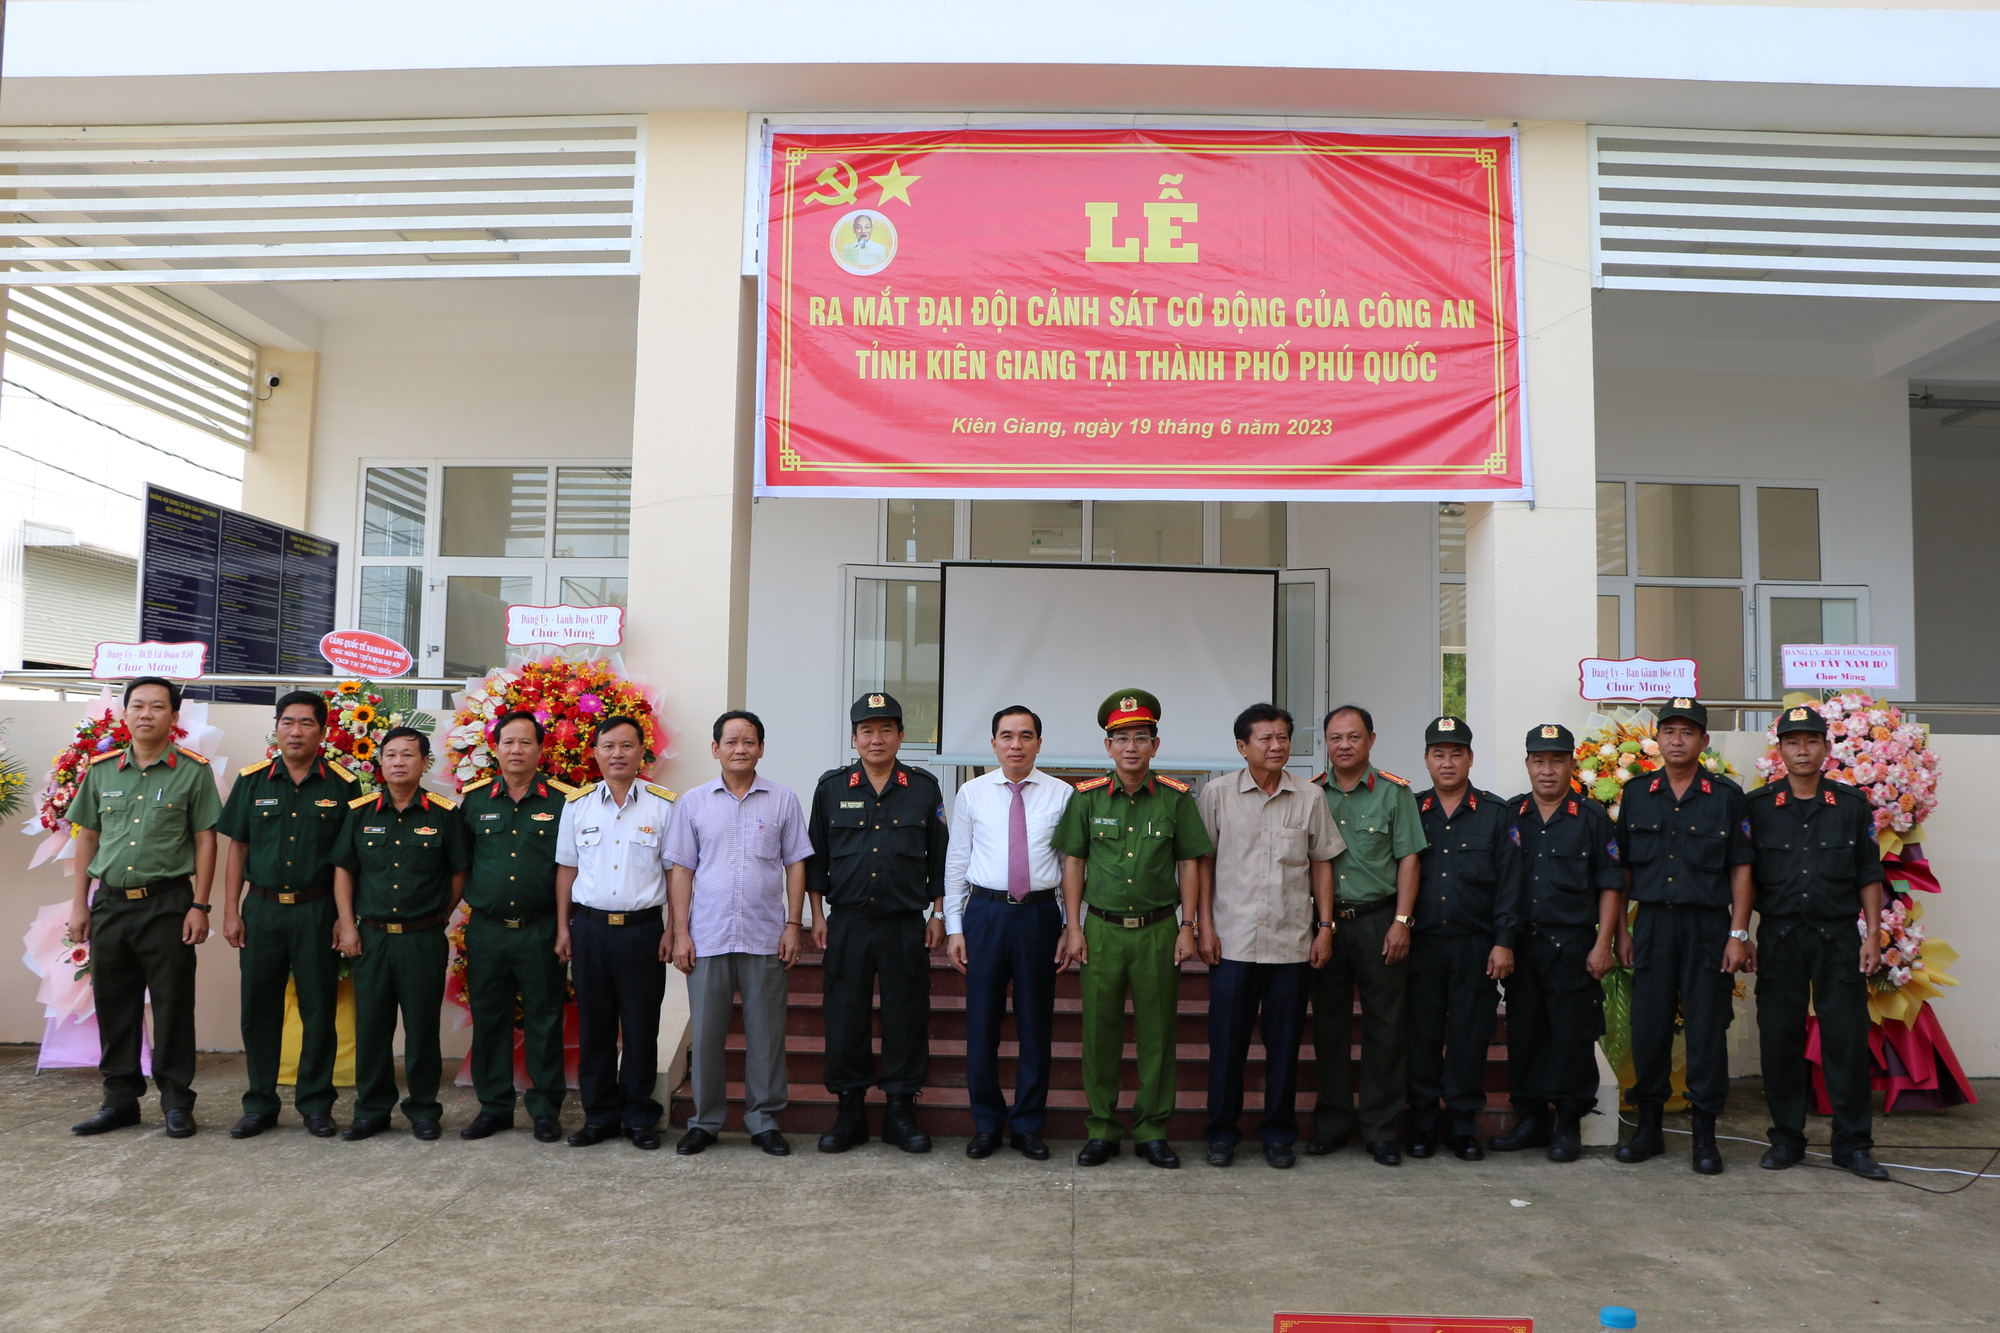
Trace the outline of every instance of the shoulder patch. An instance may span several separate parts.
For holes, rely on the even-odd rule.
[[[444,810],[449,811],[457,808],[457,802],[434,792],[424,791],[420,794],[424,800]]]
[[[1161,783],[1184,794],[1191,790],[1190,784],[1181,781],[1164,775],[1155,775]]]
[[[88,762],[93,766],[104,761],[119,757],[124,752],[118,749],[114,749],[95,756]]]
[[[369,793],[352,799],[347,803],[350,809],[359,809],[378,800],[378,793]]]
[[[210,761],[198,752],[178,744],[173,747],[179,754],[203,765],[208,765]]]
[[[670,789],[660,785],[648,782],[644,785],[649,792],[671,803],[677,801],[677,793]]]
[[[1409,780],[1390,772],[1383,770],[1377,770],[1382,777],[1394,783],[1398,784],[1407,788],[1410,786]]]
[[[327,767],[337,776],[350,783],[358,783],[359,779],[350,771],[336,761],[328,760]]]
[[[274,761],[270,757],[239,769],[237,773],[239,777],[249,776],[263,771],[269,768]]]
[[[598,784],[592,782],[570,790],[566,795],[566,801],[574,801],[586,795],[595,790]]]
[[[1074,790],[1080,792],[1089,791],[1108,786],[1112,780],[1107,776],[1100,776],[1076,784]]]
[[[546,778],[545,780],[548,786],[566,797],[578,793],[579,789],[554,778]]]

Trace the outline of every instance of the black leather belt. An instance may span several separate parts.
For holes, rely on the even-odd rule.
[[[1178,910],[1178,904],[1173,904],[1139,913],[1122,913],[1108,911],[1086,903],[1086,911],[1122,929],[1136,930],[1173,916]]]
[[[104,892],[129,900],[142,900],[154,895],[182,888],[191,888],[192,878],[183,876],[155,881],[142,887],[132,888],[113,888],[109,886],[103,886]]]
[[[359,922],[387,934],[400,934],[413,933],[433,929],[444,925],[452,913],[448,909],[427,916],[411,918],[393,918],[361,917]]]
[[[490,921],[509,929],[518,929],[555,913],[555,905],[552,903],[542,908],[515,918],[504,917],[482,909],[472,909]]]
[[[1359,904],[1344,904],[1336,901],[1333,917],[1339,920],[1351,920],[1376,914],[1393,908],[1396,902],[1395,895],[1387,895],[1371,902]]]
[[[1712,905],[1695,903],[1640,900],[1639,905],[1650,910],[1677,911],[1731,911],[1730,904]]]
[[[970,895],[1010,905],[1042,903],[1055,901],[1058,891],[1054,889],[1031,891],[1023,898],[1018,900],[1005,891],[968,884],[967,888]]]
[[[625,912],[610,912],[580,904],[573,904],[573,916],[586,916],[603,924],[614,927],[643,924],[660,920],[664,910],[658,906]]]
[[[251,885],[246,886],[249,893],[260,898],[286,905],[294,905],[308,903],[331,895],[333,891],[331,883],[307,890],[280,892],[270,891]]]

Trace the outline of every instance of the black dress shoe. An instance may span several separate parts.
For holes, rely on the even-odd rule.
[[[166,1136],[175,1139],[183,1139],[193,1136],[196,1132],[196,1123],[190,1110],[185,1108],[176,1108],[165,1111]],[[1881,1178],[1887,1178],[1885,1173]]]
[[[247,1139],[255,1137],[277,1125],[277,1116],[272,1114],[250,1113],[241,1117],[228,1131],[229,1137],[233,1139]]]
[[[1402,1160],[1402,1156],[1397,1144],[1392,1140],[1379,1140],[1366,1144],[1367,1150],[1378,1164],[1386,1166],[1399,1166]]]
[[[441,1126],[439,1120],[426,1118],[417,1120],[412,1123],[412,1134],[417,1140],[430,1141],[437,1140],[441,1135]]]
[[[1538,1114],[1521,1116],[1512,1128],[1492,1138],[1487,1145],[1492,1151],[1510,1152],[1539,1147],[1546,1148],[1551,1142],[1553,1137],[1550,1119],[1545,1110]]]
[[[514,1127],[511,1118],[504,1119],[482,1111],[464,1128],[459,1131],[459,1136],[465,1140],[476,1140],[486,1138],[501,1130],[510,1130]]]
[[[1167,1141],[1162,1138],[1137,1145],[1135,1154],[1153,1166],[1165,1169],[1178,1169],[1181,1165],[1180,1160]]]
[[[1410,1142],[1407,1149],[1408,1156],[1414,1159],[1430,1159],[1436,1152],[1436,1143],[1433,1137],[1426,1135],[1419,1135]]]
[[[1277,1169],[1289,1169],[1296,1164],[1296,1154],[1292,1145],[1265,1143],[1263,1150],[1267,1165]]]
[[[553,1115],[535,1117],[533,1121],[533,1135],[536,1141],[546,1143],[558,1142],[563,1136],[559,1118]]]
[[[1206,1164],[1224,1169],[1233,1163],[1236,1145],[1224,1142],[1207,1144],[1205,1155]]]
[[[1774,1144],[1762,1156],[1759,1163],[1761,1168],[1769,1170],[1782,1170],[1795,1166],[1803,1157],[1803,1150],[1786,1144]]]
[[[1092,1167],[1101,1165],[1111,1158],[1117,1156],[1120,1150],[1119,1144],[1113,1141],[1099,1138],[1092,1138],[1077,1152],[1076,1161],[1079,1166]]]
[[[752,1136],[750,1141],[767,1154],[774,1156],[788,1156],[792,1151],[788,1141],[780,1131],[773,1129]]]
[[[1886,1168],[1876,1160],[1870,1149],[1856,1149],[1836,1159],[1836,1163],[1861,1178],[1873,1181],[1886,1181],[1891,1178]]]
[[[978,1160],[991,1157],[1001,1144],[999,1134],[976,1132],[967,1142],[965,1153],[968,1158]]]
[[[626,1136],[635,1148],[648,1151],[657,1150],[662,1144],[656,1125],[649,1124],[633,1127],[627,1127]]]
[[[331,1113],[316,1113],[304,1116],[304,1125],[308,1133],[314,1137],[327,1138],[335,1136],[340,1130]]]
[[[676,1155],[695,1155],[700,1153],[717,1140],[717,1136],[705,1129],[698,1127],[690,1127],[675,1144]]]
[[[587,1123],[565,1139],[566,1146],[577,1147],[596,1146],[607,1139],[615,1136],[619,1131],[617,1125],[594,1125]]]
[[[340,1135],[343,1141],[354,1142],[368,1139],[387,1127],[386,1121],[379,1121],[357,1118]]]
[[[1450,1145],[1452,1153],[1461,1160],[1471,1162],[1483,1161],[1485,1157],[1484,1149],[1474,1134],[1466,1133],[1453,1135]]]
[[[1317,1133],[1309,1140],[1306,1147],[1307,1154],[1313,1156],[1323,1156],[1333,1153],[1345,1145],[1349,1137],[1347,1132],[1339,1133]]]
[[[72,1126],[72,1133],[81,1136],[91,1136],[140,1123],[140,1113],[136,1104],[122,1107],[103,1106],[89,1118]]]
[[[1027,1159],[1037,1161],[1048,1161],[1052,1153],[1039,1134],[1034,1132],[1020,1132],[1012,1135],[1010,1146],[1021,1153]]]

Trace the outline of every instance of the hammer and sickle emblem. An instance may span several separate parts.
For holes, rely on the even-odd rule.
[[[844,206],[855,204],[858,191],[858,173],[843,160],[822,170],[815,178],[818,184],[827,187],[829,193],[823,194],[816,191],[805,196],[805,203],[820,202]],[[846,172],[846,183],[843,187],[839,182],[840,171]]]

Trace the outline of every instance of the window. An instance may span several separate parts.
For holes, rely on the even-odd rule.
[[[1093,504],[1092,561],[1101,563],[1191,565],[1203,564],[1203,505],[1198,502],[1114,502],[1098,501]]]
[[[527,557],[545,554],[549,470],[545,468],[448,467],[444,469],[442,524],[439,555],[465,557]]]
[[[1084,501],[1039,500],[1019,501],[970,501],[970,558],[975,560],[1076,562],[1083,559]]]
[[[428,471],[423,468],[369,468],[364,489],[362,556],[422,556],[428,506]]]
[[[893,694],[903,706],[906,740],[915,746],[936,746],[939,717],[939,672],[941,656],[941,586],[932,570],[920,579],[858,578],[853,584],[852,696],[879,690]]]
[[[1459,502],[1448,502],[1437,505],[1435,556],[1438,602],[1439,711],[1461,717],[1465,716],[1467,648],[1466,613],[1466,549],[1467,531],[1466,504]]]
[[[1817,582],[1821,576],[1818,492],[1814,489],[1761,487],[1757,489],[1759,564],[1759,576],[1766,580]],[[1816,642],[1839,642],[1835,640],[1812,640]]]
[[[1219,504],[1220,534],[1220,564],[1232,567],[1285,567],[1289,564],[1287,506],[1280,503],[1225,501]]]
[[[1636,485],[1637,572],[1640,577],[1738,578],[1742,575],[1740,488],[1735,486],[1641,483]]]
[[[626,558],[629,554],[630,468],[561,468],[556,472],[554,557],[561,558]]]
[[[889,562],[929,563],[951,558],[955,550],[956,502],[951,500],[909,499],[892,499],[887,502],[888,529],[884,555]]]

